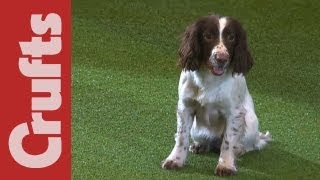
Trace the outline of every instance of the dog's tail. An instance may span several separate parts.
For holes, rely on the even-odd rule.
[[[266,133],[259,132],[259,136],[257,141],[255,145],[255,148],[259,150],[263,149],[267,144],[268,142],[272,141],[272,137],[270,133],[269,132],[268,130]]]

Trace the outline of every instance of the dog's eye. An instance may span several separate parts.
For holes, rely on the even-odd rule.
[[[203,35],[204,39],[209,40],[207,41],[213,40],[214,37],[213,34],[209,33],[204,33]]]
[[[234,33],[230,33],[227,37],[228,41],[233,42],[235,40],[235,36]]]

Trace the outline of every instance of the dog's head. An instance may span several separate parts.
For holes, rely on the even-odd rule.
[[[204,65],[208,67],[213,75],[219,76],[225,73],[229,69],[231,69],[233,74],[236,73],[245,75],[251,68],[253,64],[253,60],[249,51],[247,44],[246,32],[238,21],[230,17],[222,17],[214,15],[210,15],[199,19],[187,28],[184,34],[179,51],[179,64],[183,69],[192,71],[199,70],[200,67]]]

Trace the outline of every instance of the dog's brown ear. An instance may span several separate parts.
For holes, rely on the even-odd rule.
[[[199,69],[200,67],[201,51],[198,27],[196,23],[194,23],[188,27],[184,33],[181,44],[179,50],[179,56],[178,65],[182,68],[186,70],[189,70],[194,71]]]
[[[246,75],[252,67],[253,65],[253,59],[249,50],[247,43],[247,38],[245,30],[243,28],[239,22],[236,22],[236,44],[234,50],[232,61],[233,69],[233,74],[238,73],[236,74],[241,74]]]

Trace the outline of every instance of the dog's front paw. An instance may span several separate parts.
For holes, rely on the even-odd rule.
[[[237,171],[235,167],[233,166],[231,166],[229,167],[223,164],[221,164],[219,163],[216,168],[215,171],[215,175],[218,176],[230,176],[235,175]]]
[[[176,161],[178,160],[165,159],[165,160],[161,162],[161,167],[164,169],[170,170],[174,169],[178,169],[183,167],[183,163]]]

